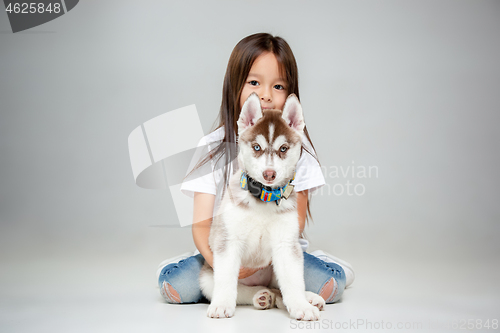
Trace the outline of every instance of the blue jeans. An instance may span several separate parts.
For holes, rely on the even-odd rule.
[[[208,300],[202,295],[198,280],[200,271],[205,261],[201,254],[197,254],[175,263],[170,264],[164,267],[161,272],[158,281],[161,293],[167,302],[172,303],[196,303],[201,302],[208,303]],[[346,280],[345,274],[342,267],[334,263],[329,263],[303,251],[304,259],[304,276],[306,291],[310,291],[318,294],[324,297],[327,303],[333,303],[339,300],[345,288]],[[325,297],[325,290],[331,290]]]

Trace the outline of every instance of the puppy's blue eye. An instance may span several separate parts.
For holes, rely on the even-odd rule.
[[[286,152],[286,151],[288,148],[284,146],[283,145],[280,149],[281,152]]]
[[[255,151],[260,151],[261,147],[258,145],[254,145],[253,147]]]

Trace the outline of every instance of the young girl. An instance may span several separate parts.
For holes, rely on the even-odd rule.
[[[212,173],[188,182],[184,182],[181,188],[182,192],[194,198],[194,209],[192,231],[193,239],[198,251],[194,254],[188,253],[162,262],[157,272],[158,282],[162,296],[170,303],[194,303],[202,301],[207,302],[201,293],[198,280],[200,270],[205,260],[213,266],[213,255],[208,243],[211,222],[227,183],[232,173],[238,171],[235,146],[227,143],[236,143],[237,122],[243,103],[252,92],[256,92],[260,99],[262,108],[282,109],[288,95],[293,93],[299,98],[297,65],[291,49],[284,39],[265,33],[258,33],[242,39],[235,47],[230,57],[224,80],[218,129],[201,139],[199,146],[219,142],[206,158],[199,162],[198,166],[211,162]],[[306,128],[304,127],[303,148],[293,183],[298,194],[297,205],[299,219],[300,239],[304,256],[304,275],[306,290],[314,292],[323,297],[328,304],[339,300],[345,288],[353,282],[354,274],[349,264],[321,251],[307,253],[308,242],[303,237],[303,232],[309,207],[309,193],[326,184],[318,161],[314,153],[314,148]],[[252,275],[259,270],[241,267],[238,279],[245,284],[251,284]],[[216,163],[222,159],[228,167],[221,169],[215,167]]]

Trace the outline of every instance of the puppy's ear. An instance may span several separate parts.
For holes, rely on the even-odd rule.
[[[303,132],[304,127],[305,125],[301,105],[296,95],[291,93],[287,98],[284,106],[282,116],[288,125],[290,127],[294,129],[299,132]]]
[[[238,135],[239,135],[248,128],[254,125],[257,121],[259,119],[263,116],[259,98],[255,92],[248,97],[243,106],[237,123],[238,127]]]

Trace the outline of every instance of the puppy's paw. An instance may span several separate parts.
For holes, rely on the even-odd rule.
[[[275,306],[276,295],[271,290],[267,289],[262,289],[257,292],[253,297],[253,303],[255,308],[260,309],[262,310],[271,308]]]
[[[291,317],[297,320],[312,321],[316,321],[320,319],[319,309],[309,303],[306,302],[298,306],[289,307],[289,313]]]
[[[220,304],[210,304],[207,311],[207,316],[211,318],[229,318],[233,316],[235,311],[235,306],[226,305]]]
[[[316,307],[321,311],[324,311],[325,301],[322,297],[315,293],[308,291],[305,292],[305,293],[307,301],[311,304]]]

